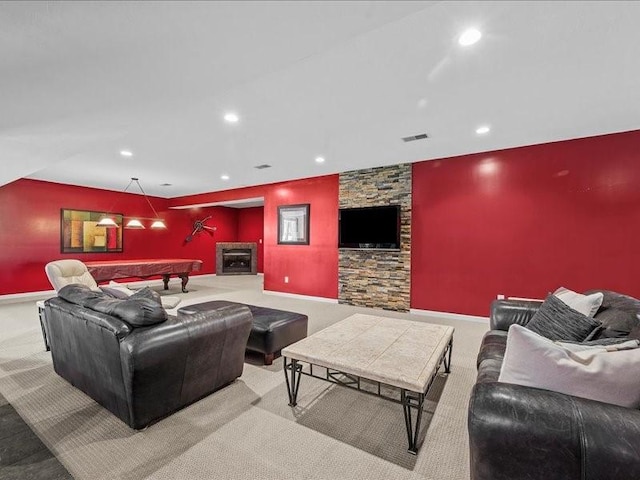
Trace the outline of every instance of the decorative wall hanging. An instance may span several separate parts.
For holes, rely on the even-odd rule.
[[[193,231],[186,237],[184,242],[185,244],[191,241],[195,235],[202,231],[206,231],[211,236],[213,236],[213,233],[218,229],[215,227],[205,225],[205,222],[213,216],[208,216],[203,219],[195,221],[193,227]]]
[[[310,236],[310,204],[301,204],[299,205],[278,206],[278,244],[303,245],[308,245]]]
[[[104,216],[104,212],[67,209],[61,209],[61,253],[119,253],[123,251],[123,239],[122,232],[123,214],[110,214],[116,226],[108,228],[98,225],[100,219]]]

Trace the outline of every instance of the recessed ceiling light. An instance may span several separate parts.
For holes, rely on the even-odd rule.
[[[474,44],[479,41],[482,35],[480,31],[474,28],[470,28],[463,32],[458,39],[458,43],[462,46],[469,46]]]
[[[490,127],[488,126],[481,126],[476,129],[476,134],[481,135],[483,135],[489,133],[490,129]]]
[[[225,181],[228,180],[229,180],[230,176],[229,178],[229,175],[223,174],[220,178]]]
[[[121,150],[120,153],[121,156],[126,157],[132,157],[133,155],[133,153],[131,151],[127,150]]]
[[[316,163],[323,163],[325,162],[325,158],[321,156],[319,156],[315,158]]]
[[[228,123],[237,123],[239,120],[238,114],[231,112],[224,114],[224,120]]]

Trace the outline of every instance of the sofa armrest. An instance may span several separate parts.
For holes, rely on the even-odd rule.
[[[504,299],[502,300],[494,300],[491,305],[490,320],[490,329],[495,330],[502,330],[507,331],[512,324],[518,324],[523,326],[527,324],[542,304],[542,300],[538,301],[534,300],[516,300]]]
[[[536,480],[594,479],[605,478],[640,478],[640,411],[545,390],[496,382],[475,385],[471,396],[468,421],[472,480],[511,480],[517,478]]]

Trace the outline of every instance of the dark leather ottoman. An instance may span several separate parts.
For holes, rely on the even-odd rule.
[[[307,336],[308,316],[299,313],[251,305],[246,305],[251,311],[253,318],[253,323],[246,349],[264,355],[264,365],[271,365],[276,355],[285,347],[302,339]],[[237,304],[237,302],[219,301],[214,301],[195,305],[185,308],[202,310],[206,311],[218,306]]]
[[[249,350],[258,352],[264,355],[264,361],[265,365],[271,365],[276,354],[279,354],[281,349],[306,337],[307,336],[308,316],[294,312],[279,310],[251,305],[247,305],[251,311],[253,318],[253,324],[248,341],[247,348]]]

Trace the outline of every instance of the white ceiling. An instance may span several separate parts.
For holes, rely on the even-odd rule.
[[[0,185],[24,177],[122,191],[132,176],[138,177],[147,193],[165,198],[359,169],[640,128],[640,60],[640,2],[342,2],[51,2],[0,2]],[[482,30],[483,38],[474,46],[463,48],[455,40],[470,25]],[[241,122],[232,126],[221,119],[226,111],[237,111]],[[406,144],[400,138],[426,132],[431,138]],[[492,131],[483,138],[475,134],[475,127],[490,123]],[[122,158],[118,152],[125,148],[135,152],[132,158]],[[252,167],[266,163],[273,167],[259,171]],[[326,158],[324,165],[313,162],[318,154]]]

